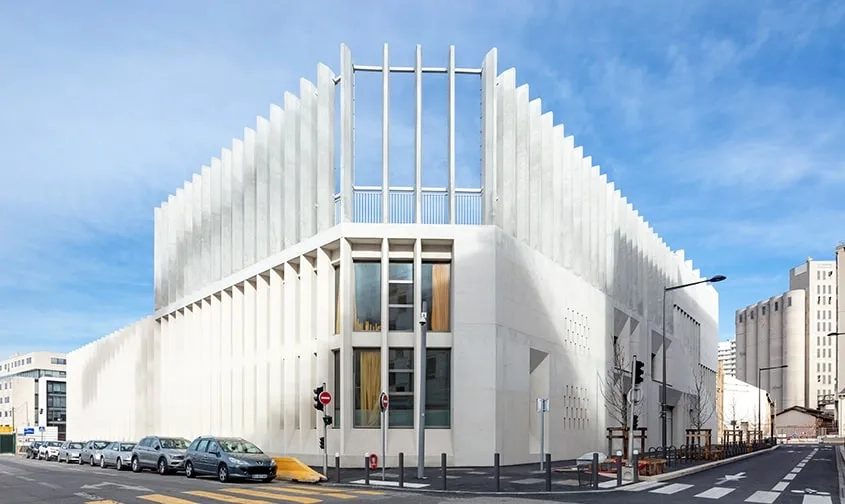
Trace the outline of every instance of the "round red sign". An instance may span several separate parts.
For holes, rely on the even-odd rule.
[[[331,393],[327,391],[324,391],[319,394],[318,398],[320,402],[324,405],[328,405],[331,401],[332,397]]]
[[[382,393],[380,397],[380,405],[382,410],[384,410],[388,409],[389,403],[389,397],[386,393]]]

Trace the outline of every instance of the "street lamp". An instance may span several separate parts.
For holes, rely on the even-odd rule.
[[[663,288],[662,305],[663,316],[662,323],[662,347],[663,351],[662,360],[662,375],[661,398],[662,436],[663,458],[667,458],[667,406],[666,402],[667,396],[667,362],[666,317],[666,304],[667,292],[705,283],[712,283],[721,282],[727,278],[723,275],[716,275],[712,277],[694,282],[675,286],[667,286]]]
[[[841,433],[841,428],[838,426],[841,422],[839,416],[839,387],[838,383],[839,369],[839,361],[838,338],[837,338],[835,348],[835,368],[834,385],[835,385],[834,392],[834,403],[837,425],[837,434]],[[845,335],[843,332],[831,332],[826,335],[829,337],[839,337],[837,336]]]
[[[757,415],[757,428],[760,433],[760,439],[762,442],[761,406],[761,391],[760,387],[761,383],[761,377],[762,371],[768,371],[770,370],[787,368],[789,366],[785,364],[778,366],[773,366],[758,368],[757,386],[758,390]]]

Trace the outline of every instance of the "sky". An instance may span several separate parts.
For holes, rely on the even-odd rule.
[[[386,41],[395,65],[413,65],[415,44],[422,44],[425,65],[445,66],[449,45],[455,45],[458,66],[478,67],[489,48],[498,48],[500,70],[516,67],[518,84],[529,84],[532,99],[537,97],[614,182],[673,249],[683,249],[704,275],[725,274],[729,280],[720,283],[720,339],[732,338],[735,310],[788,289],[788,270],[810,257],[831,260],[836,244],[845,239],[845,212],[839,196],[845,191],[845,64],[845,4],[818,0],[756,2],[714,1],[512,1],[479,0],[408,2],[248,1],[112,2],[43,0],[0,4],[0,207],[0,359],[15,351],[45,350],[68,351],[140,319],[152,311],[153,208],[263,115],[289,91],[298,93],[300,77],[315,80],[318,61],[338,70],[340,43],[350,45],[356,63],[378,65]],[[474,83],[461,82],[459,92],[459,186],[479,180],[472,135],[479,109],[471,99]],[[377,75],[367,84],[362,76],[357,111],[370,99],[376,115],[359,113],[358,185],[373,179],[365,166],[378,156],[366,123],[378,124]],[[426,101],[426,146],[444,133],[436,124],[445,102]],[[397,79],[391,103],[407,103],[413,81]],[[391,152],[405,153],[412,137],[392,134]],[[410,108],[397,111],[396,129],[410,127]],[[396,171],[412,161],[399,154]],[[438,154],[431,154],[433,167],[443,167]]]

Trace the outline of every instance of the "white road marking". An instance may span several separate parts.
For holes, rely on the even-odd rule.
[[[695,495],[695,497],[699,498],[714,499],[718,499],[734,491],[736,488],[718,487],[713,487],[705,491]]]
[[[622,488],[623,491],[636,492],[642,491],[653,488],[662,486],[667,483],[661,482],[649,481],[645,481],[629,485]]]
[[[780,492],[784,490],[788,487],[789,483],[790,482],[782,481],[778,483],[772,488],[772,491]]]
[[[771,504],[781,495],[779,492],[763,491],[757,491],[744,501],[745,502],[761,504]]]
[[[810,495],[804,495],[803,499],[802,504],[832,504],[832,500],[830,496]]]
[[[789,473],[782,478],[782,480],[786,481],[790,481],[794,479],[796,476],[796,474],[794,473]]]
[[[664,487],[658,488],[650,491],[650,493],[665,494],[670,495],[687,489],[692,487],[694,485],[688,484],[677,483],[673,484],[670,484]]]

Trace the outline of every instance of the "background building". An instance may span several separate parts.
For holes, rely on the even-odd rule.
[[[762,426],[764,437],[769,435],[771,425],[770,416],[772,411],[766,391],[761,390],[732,376],[724,375],[722,410],[721,418],[722,422],[721,429],[730,430],[734,424],[736,429],[744,429],[754,432],[758,426],[758,412],[760,413],[759,422]]]
[[[790,291],[736,311],[736,378],[751,384],[757,384],[758,369],[786,364],[788,368],[765,371],[760,374],[760,388],[769,392],[779,411],[795,406],[810,408],[833,408],[835,341],[827,334],[835,329],[836,292],[834,272],[835,262],[809,260],[790,270]]]
[[[736,376],[736,339],[728,341],[720,341],[718,344],[718,359],[723,367],[723,371],[726,376]]]
[[[4,361],[0,361],[0,425],[14,426],[19,433],[26,427],[48,426],[56,428],[59,439],[64,440],[66,429],[66,354],[47,352],[33,352],[24,354],[17,354]]]
[[[661,348],[662,287],[703,280],[682,252],[672,252],[631,205],[536,100],[529,101],[528,85],[517,86],[514,68],[499,73],[495,49],[487,54],[480,68],[455,70],[453,48],[444,69],[452,86],[456,77],[481,80],[481,138],[481,168],[479,186],[466,189],[456,186],[454,92],[448,98],[446,170],[443,188],[423,186],[430,156],[420,141],[423,65],[420,47],[413,64],[417,76],[413,187],[394,187],[391,180],[401,163],[392,164],[386,134],[375,147],[380,186],[356,186],[355,156],[367,156],[366,144],[354,145],[352,53],[343,45],[339,76],[320,64],[315,85],[303,80],[300,98],[286,93],[284,107],[275,107],[221,153],[155,211],[155,314],[69,354],[71,386],[70,429],[74,438],[137,438],[152,433],[193,437],[203,433],[246,436],[273,453],[287,453],[316,464],[322,423],[312,406],[312,389],[323,382],[334,396],[328,412],[335,418],[326,440],[329,453],[341,453],[343,463],[360,465],[360,454],[381,448],[378,394],[386,390],[392,399],[386,420],[388,464],[402,451],[415,464],[417,431],[425,427],[427,461],[437,465],[441,451],[456,465],[490,464],[496,451],[509,463],[536,461],[541,446],[535,399],[549,397],[555,421],[546,423],[545,450],[564,460],[607,445],[605,426],[618,425],[618,401],[631,381],[614,363],[628,370],[634,354],[647,363],[647,379],[639,424],[648,426],[651,446],[659,444],[661,359],[667,351],[669,444],[681,444],[694,403],[715,403],[718,294],[709,284],[673,291],[669,297],[667,349]],[[426,358],[420,356],[422,302],[428,306]],[[339,106],[339,149],[335,149],[335,106]],[[388,107],[382,111],[384,132],[390,128]],[[389,91],[391,71],[385,71],[382,89]],[[390,68],[387,46],[381,69]],[[427,424],[418,423],[423,407]]]

